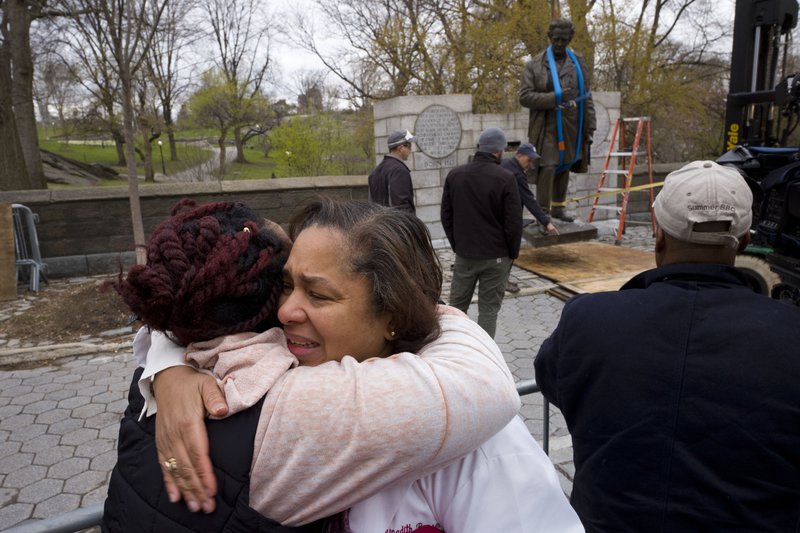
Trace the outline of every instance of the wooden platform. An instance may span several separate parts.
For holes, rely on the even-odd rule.
[[[556,282],[564,289],[563,294],[607,291],[619,289],[628,279],[641,272],[655,267],[655,258],[653,253],[596,242],[576,242],[540,248],[525,246],[521,248],[519,258],[514,261],[514,265]]]

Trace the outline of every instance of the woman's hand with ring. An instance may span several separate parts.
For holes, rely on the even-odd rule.
[[[164,469],[165,468],[170,475],[173,475],[177,469],[177,463],[175,459],[176,458],[170,458],[163,462]]]
[[[159,372],[154,379],[154,393],[159,405],[156,420],[156,443],[159,458],[164,474],[164,482],[170,501],[174,503],[183,498],[191,512],[203,511],[209,513],[215,509],[216,481],[209,455],[209,445],[204,421],[207,407],[217,416],[227,413],[227,405],[213,378],[186,366],[178,366]]]

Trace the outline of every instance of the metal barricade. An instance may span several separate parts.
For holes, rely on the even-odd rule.
[[[549,401],[543,395],[543,410],[542,433],[542,447],[545,453],[549,455]],[[533,379],[517,382],[516,387],[520,396],[541,392],[541,389]]]
[[[100,525],[103,513],[103,503],[99,503],[91,506],[83,507],[67,513],[42,520],[21,525],[6,530],[2,533],[71,533]]]
[[[72,511],[64,514],[14,527],[3,531],[3,533],[71,533],[100,525],[103,514],[103,502]],[[549,442],[549,401],[543,397],[543,450],[548,454]],[[540,388],[534,380],[527,380],[516,383],[517,392],[522,396],[540,392]]]
[[[46,266],[41,257],[36,226],[38,222],[38,215],[34,214],[27,206],[20,204],[12,204],[12,211],[15,245],[17,282],[19,282],[21,272],[27,267],[30,291],[38,292],[40,279],[43,279],[47,284]]]

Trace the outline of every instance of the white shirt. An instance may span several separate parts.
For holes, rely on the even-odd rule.
[[[551,461],[531,436],[523,422],[516,416],[508,425],[476,450],[437,472],[410,483],[397,483],[354,505],[348,513],[349,527],[352,533],[406,533],[443,531],[449,533],[554,533],[584,532],[584,528],[560,487],[556,473]]]

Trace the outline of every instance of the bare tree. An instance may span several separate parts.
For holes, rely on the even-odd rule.
[[[141,158],[143,163],[144,169],[145,182],[155,182],[155,175],[153,162],[152,143],[161,136],[163,124],[149,89],[150,80],[140,73],[134,81],[135,104],[135,125],[142,140]]]
[[[628,0],[601,0],[596,18],[596,60],[594,74],[594,88],[621,92],[623,112],[626,116],[649,115],[653,121],[653,148],[657,159],[666,161],[705,157],[718,152],[722,137],[723,104],[729,67],[728,50],[717,44],[733,30],[731,26],[720,21],[718,12],[713,5],[692,0],[656,0],[652,2],[639,3]],[[717,148],[709,150],[716,143]]]
[[[6,0],[0,0],[0,190],[21,190],[37,188],[30,181],[17,129],[12,97],[11,52],[9,11]]]
[[[188,81],[180,75],[180,53],[190,44],[194,29],[189,27],[188,15],[195,6],[195,0],[173,0],[167,4],[162,17],[162,23],[149,51],[147,57],[148,76],[152,82],[159,100],[164,127],[167,134],[171,161],[178,161],[178,154],[175,141],[174,112],[178,100],[188,87]]]
[[[93,98],[102,114],[108,132],[114,141],[117,155],[117,166],[127,166],[127,158],[125,154],[125,139],[120,115],[121,107],[120,80],[114,62],[112,48],[106,34],[106,27],[99,11],[89,8],[81,17],[78,23],[73,20],[60,24],[57,33],[62,36],[56,42],[61,45],[55,51],[63,64]],[[94,113],[99,119],[100,113]]]
[[[69,138],[70,128],[67,115],[69,106],[73,106],[77,103],[79,82],[68,67],[56,57],[48,55],[38,57],[36,61],[35,94],[37,106],[44,130],[45,138],[49,135],[48,128],[55,120],[61,134]],[[55,112],[55,118],[51,113],[51,107]]]
[[[318,57],[327,68],[345,84],[347,96],[368,101],[406,94],[472,93],[477,111],[498,111],[516,108],[516,82],[527,45],[535,40],[537,50],[544,43],[549,11],[545,0],[518,2],[507,0],[356,0],[345,2],[333,0],[317,0],[318,9],[328,18],[323,22],[298,12],[288,38]],[[346,44],[333,48],[327,44],[332,41]],[[534,31],[537,24],[544,26],[545,32]]]
[[[42,189],[47,187],[39,150],[33,94],[34,68],[30,45],[31,22],[42,15],[46,1],[6,0],[2,3],[4,24],[7,28],[10,53],[13,107],[17,131],[25,161],[31,188]]]
[[[74,18],[76,25],[86,35],[98,35],[91,26],[96,20],[104,29],[102,35],[108,45],[115,71],[119,78],[123,116],[123,129],[125,140],[128,177],[128,188],[133,227],[134,241],[136,249],[137,263],[142,264],[146,261],[145,239],[139,195],[134,146],[135,141],[134,128],[134,84],[136,76],[143,67],[147,51],[151,46],[163,12],[169,0],[74,0],[82,13]]]
[[[224,77],[229,88],[233,93],[230,128],[233,133],[237,153],[236,162],[245,163],[243,131],[255,123],[260,110],[254,109],[264,103],[263,91],[270,65],[270,23],[262,14],[262,6],[255,0],[204,0],[203,9],[211,28],[211,33],[216,46],[215,64]]]

